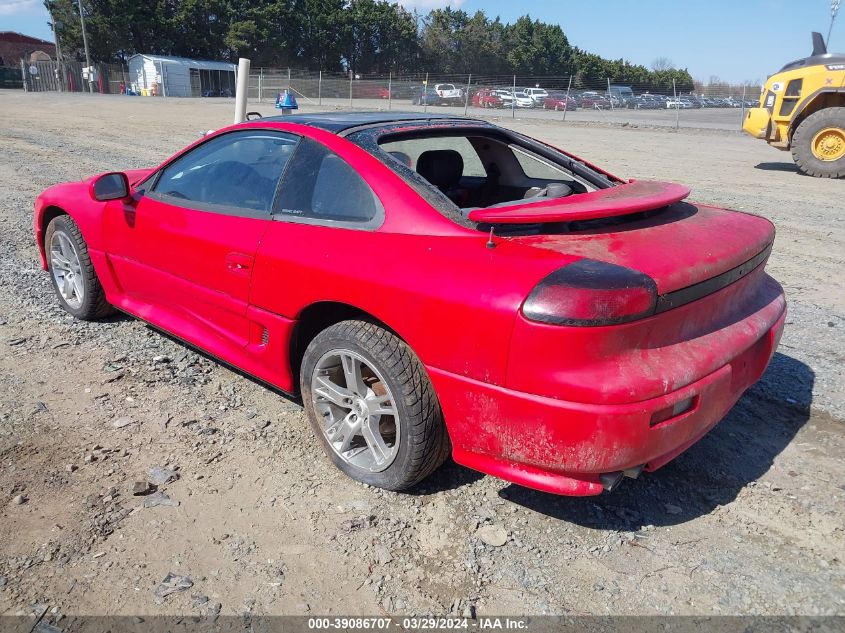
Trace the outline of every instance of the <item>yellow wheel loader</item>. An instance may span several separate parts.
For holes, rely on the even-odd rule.
[[[821,34],[813,33],[813,52],[811,56],[788,64],[767,80],[761,95],[760,106],[748,110],[742,129],[755,138],[764,139],[772,146],[782,150],[791,150],[793,158],[800,171],[811,176],[834,178],[845,177],[845,54],[828,54]]]

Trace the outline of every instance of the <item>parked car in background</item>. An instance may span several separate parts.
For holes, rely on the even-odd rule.
[[[666,107],[667,97],[656,94],[646,93],[637,97],[637,101],[635,107],[638,109],[662,109]]]
[[[411,97],[411,101],[412,105],[436,105],[441,103],[441,99],[434,89],[421,87],[412,88]]]
[[[686,100],[680,98],[676,99],[675,98],[666,101],[666,109],[692,109],[693,107],[692,103]]]
[[[455,105],[462,104],[464,100],[463,90],[455,87],[453,84],[435,84],[434,90],[444,105]]]
[[[545,100],[548,97],[548,93],[544,88],[526,88],[522,90],[522,93],[530,98],[536,107],[542,106]]]
[[[589,92],[581,93],[578,105],[583,108],[588,109],[608,109],[611,107],[611,103],[609,99],[597,93]]]
[[[503,105],[503,98],[492,89],[482,88],[475,92],[471,101],[472,105],[476,107],[489,108],[501,108]]]
[[[558,111],[566,110],[567,111],[572,111],[577,110],[577,103],[574,97],[565,95],[567,93],[553,92],[546,97],[543,104],[543,109],[550,109]]]
[[[502,98],[504,108],[510,108],[514,107],[519,108],[534,108],[534,102],[526,95],[517,91],[514,104],[514,93],[508,90],[497,90],[496,94]]]
[[[630,108],[634,107],[634,94],[632,89],[630,86],[616,85],[609,85],[608,90],[610,97],[614,102],[614,107],[625,107]]]

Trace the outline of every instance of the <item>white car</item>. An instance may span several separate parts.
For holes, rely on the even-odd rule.
[[[463,92],[460,88],[456,88],[453,84],[435,84],[434,89],[439,98],[444,102],[461,102],[463,99]]]
[[[680,99],[671,99],[666,101],[666,109],[689,109],[693,108],[693,104],[688,101]]]
[[[516,94],[515,103],[511,103],[514,101],[514,93],[507,90],[499,90],[495,93],[502,98],[503,103],[502,107],[506,109],[515,107],[518,108],[534,108],[534,101],[529,97],[523,93],[517,92]]]
[[[521,92],[527,96],[531,99],[535,106],[542,106],[548,96],[548,92],[542,88],[526,88]]]

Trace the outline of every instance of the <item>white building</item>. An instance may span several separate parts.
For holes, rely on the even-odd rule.
[[[135,54],[129,58],[128,63],[130,87],[138,91],[145,89],[151,91],[155,90],[159,96],[177,97],[224,96],[234,96],[236,85],[235,73],[236,65],[232,63],[214,61],[194,60],[186,58],[157,55]]]

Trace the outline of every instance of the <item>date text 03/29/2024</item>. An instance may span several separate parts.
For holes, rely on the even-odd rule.
[[[483,617],[476,620],[465,618],[433,617],[408,617],[399,619],[379,617],[336,617],[332,618],[308,618],[308,630],[388,630],[393,627],[410,630],[528,630],[528,620],[523,618],[495,617]]]

